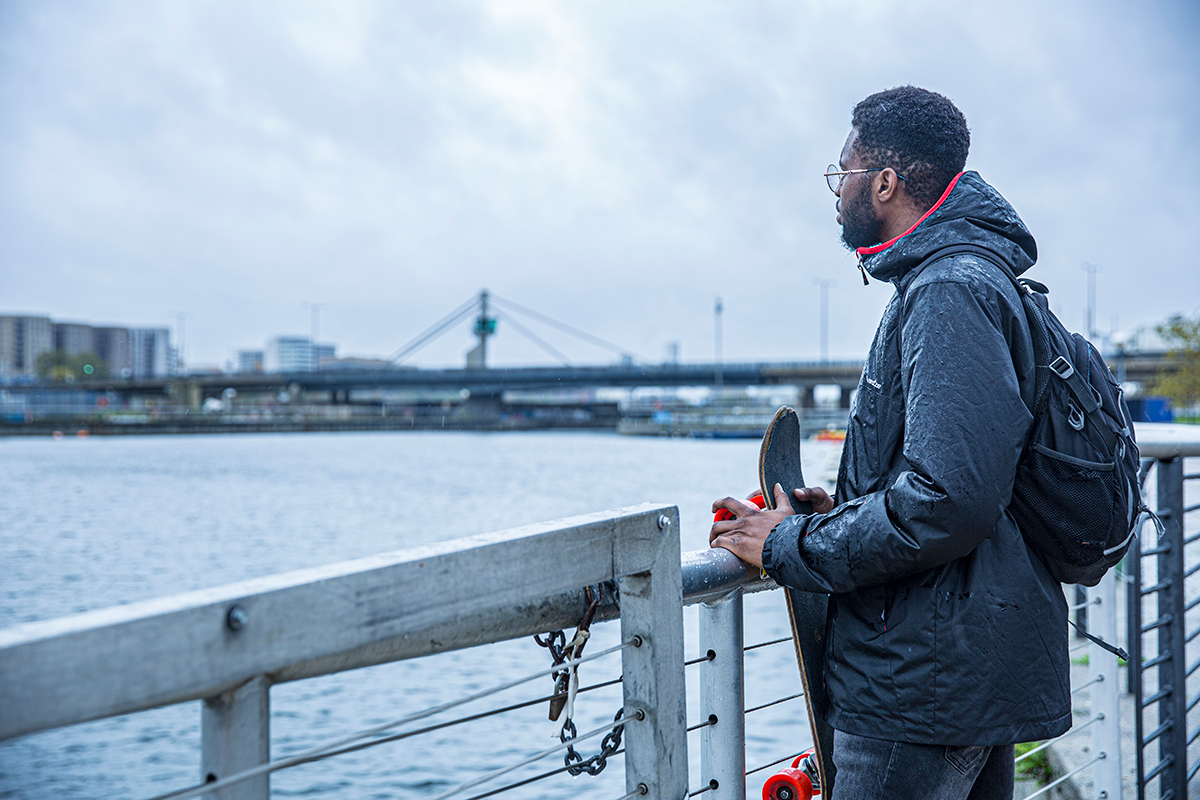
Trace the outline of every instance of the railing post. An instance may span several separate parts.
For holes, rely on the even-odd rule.
[[[1116,800],[1121,797],[1121,753],[1119,715],[1120,686],[1118,676],[1118,657],[1093,642],[1089,648],[1089,673],[1094,683],[1090,689],[1092,719],[1102,718],[1092,729],[1092,748],[1095,755],[1102,759],[1096,763],[1094,774],[1094,797],[1098,800]],[[1096,587],[1089,589],[1091,633],[1107,642],[1116,642],[1117,624],[1116,577],[1111,569]]]
[[[1181,800],[1186,797],[1187,750],[1186,745],[1186,690],[1184,564],[1183,549],[1183,458],[1159,459],[1157,469],[1157,512],[1164,526],[1164,536],[1160,540],[1158,560],[1158,580],[1168,585],[1159,595],[1158,614],[1160,619],[1169,618],[1171,622],[1158,629],[1158,649],[1160,654],[1170,653],[1170,657],[1158,666],[1158,682],[1160,691],[1170,689],[1158,703],[1160,725],[1170,720],[1171,726],[1160,738],[1160,758],[1172,758],[1172,763],[1162,772],[1160,782],[1160,797]]]
[[[1142,659],[1141,632],[1142,576],[1141,561],[1141,535],[1146,528],[1145,524],[1133,540],[1125,559],[1127,580],[1125,584],[1126,592],[1127,635],[1126,649],[1130,656],[1127,672],[1127,693],[1136,694],[1135,683],[1140,680]]]
[[[1080,630],[1090,633],[1089,626],[1087,600],[1088,594],[1084,586],[1076,584],[1074,588],[1074,599],[1071,605],[1076,607],[1075,614],[1075,623]],[[1081,638],[1082,634],[1076,634]]]
[[[641,645],[625,649],[622,654],[625,731],[626,792],[636,792],[652,800],[680,800],[688,794],[688,768],[686,726],[681,567],[677,509],[659,516],[657,530],[648,531],[645,524],[620,519],[614,549],[615,571],[618,581],[622,641],[639,641]],[[649,571],[633,571],[624,565],[651,563]]]
[[[268,762],[269,757],[269,681],[265,676],[259,676],[237,688],[216,697],[205,699],[202,704],[201,739],[201,782],[213,782],[237,772]],[[269,800],[269,774],[263,774],[237,783],[203,796],[209,800]]]
[[[708,796],[714,800],[745,800],[745,740],[743,660],[743,602],[741,588],[737,589],[724,596],[701,604],[699,612],[699,635],[701,655],[708,653],[709,660],[700,664],[700,688],[701,720],[716,718],[716,723],[702,729],[701,740],[701,785],[709,785],[716,780],[716,786]]]

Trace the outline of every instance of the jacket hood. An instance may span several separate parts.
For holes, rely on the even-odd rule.
[[[894,281],[901,278],[936,250],[956,244],[969,243],[989,248],[1005,259],[1018,276],[1035,264],[1037,256],[1035,240],[1010,204],[974,171],[966,171],[955,177],[937,203],[908,231],[885,243],[856,250],[862,266],[876,280]]]

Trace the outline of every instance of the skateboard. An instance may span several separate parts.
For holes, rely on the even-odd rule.
[[[816,793],[826,800],[832,797],[836,771],[831,759],[833,746],[833,729],[824,719],[827,701],[824,679],[825,637],[829,595],[784,588],[813,744],[813,748],[796,759],[793,765],[768,779],[763,790],[763,800],[808,800]],[[800,450],[801,436],[798,415],[791,407],[783,406],[776,413],[764,435],[759,455],[759,483],[768,509],[776,508],[773,487],[777,482],[784,489],[797,513],[811,513],[811,504],[796,501],[792,490],[804,487]]]

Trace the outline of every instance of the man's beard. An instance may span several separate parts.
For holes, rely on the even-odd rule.
[[[870,193],[860,190],[847,197],[843,195],[840,210],[842,222],[842,242],[851,252],[861,247],[869,247],[882,242],[883,221],[878,217],[870,199]]]

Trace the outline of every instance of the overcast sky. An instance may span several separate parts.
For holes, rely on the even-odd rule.
[[[818,277],[838,281],[830,293],[832,357],[862,357],[891,285],[862,286],[852,255],[841,247],[822,167],[838,158],[854,103],[873,91],[910,82],[948,94],[964,112],[973,131],[969,165],[1008,197],[1038,239],[1041,260],[1030,274],[1051,286],[1052,305],[1070,327],[1083,328],[1087,263],[1099,264],[1097,327],[1130,329],[1200,310],[1200,191],[1200,7],[1194,2],[879,0],[864,1],[708,2],[67,2],[0,2],[0,312],[48,314],[56,319],[175,327],[170,312],[185,312],[188,362],[217,365],[276,334],[310,332],[304,301],[323,303],[320,336],[344,354],[386,356],[483,288],[658,361],[675,340],[686,362],[713,358],[713,298],[723,299],[726,360],[810,359],[818,356]],[[490,349],[496,364],[554,363],[502,319]],[[458,365],[472,342],[465,323],[414,358],[416,365]],[[518,318],[576,363],[608,362],[611,354]]]

